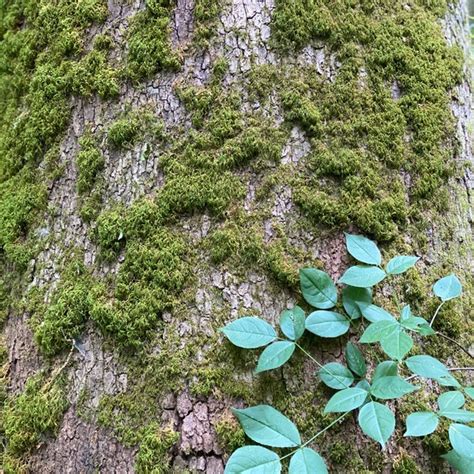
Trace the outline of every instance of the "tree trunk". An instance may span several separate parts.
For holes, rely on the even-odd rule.
[[[400,252],[420,255],[419,267],[376,293],[377,301],[395,312],[392,291],[428,320],[436,307],[429,288],[437,278],[454,271],[465,285],[463,300],[446,305],[437,318],[437,329],[465,346],[472,344],[473,271],[472,162],[469,133],[471,99],[468,66],[469,42],[465,1],[444,8],[443,1],[382,2],[250,0],[113,0],[12,2],[1,8],[2,111],[0,185],[0,312],[5,312],[5,404],[0,420],[4,441],[4,472],[62,473],[193,472],[222,473],[230,453],[245,441],[229,407],[270,403],[295,421],[306,440],[332,420],[321,412],[330,393],[315,377],[316,365],[299,353],[288,367],[256,376],[256,351],[236,351],[217,330],[237,316],[257,315],[277,325],[280,312],[296,303],[304,306],[298,287],[298,269],[307,266],[322,268],[337,279],[348,265],[343,232],[359,232],[378,241],[386,258]],[[446,436],[441,431],[428,440],[404,440],[404,406],[418,407],[433,403],[425,389],[391,406],[398,411],[397,431],[384,452],[361,434],[350,416],[314,444],[333,472],[449,472],[439,455],[447,451]],[[347,336],[333,342],[305,336],[302,344],[321,362],[342,360]],[[456,366],[471,364],[467,355],[439,336],[424,350]]]

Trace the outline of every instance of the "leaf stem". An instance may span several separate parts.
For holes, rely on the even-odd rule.
[[[435,320],[435,319],[439,312],[442,306],[444,305],[445,301],[442,301],[438,307],[437,308],[430,322],[430,326],[431,328],[433,324]]]
[[[296,449],[285,455],[281,457],[280,456],[280,461],[287,458],[291,456],[300,449],[304,448],[318,437],[324,433],[334,425],[343,419],[350,411],[344,413],[336,419],[334,420],[328,425],[313,436],[311,438]]]

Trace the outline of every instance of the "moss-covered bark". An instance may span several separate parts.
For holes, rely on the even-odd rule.
[[[230,405],[270,402],[293,418],[306,437],[332,420],[321,412],[328,393],[313,376],[315,367],[299,356],[291,368],[265,375],[254,376],[255,354],[244,354],[223,343],[217,329],[234,316],[254,313],[273,321],[288,304],[300,301],[297,273],[302,265],[323,268],[338,277],[347,263],[341,231],[354,229],[378,240],[386,257],[402,251],[422,255],[421,270],[413,270],[395,288],[417,313],[429,317],[434,305],[427,296],[431,283],[447,271],[456,271],[467,288],[462,302],[446,305],[437,320],[439,330],[467,345],[474,297],[471,278],[474,262],[467,163],[471,158],[466,129],[469,114],[462,4],[448,5],[443,1],[264,0],[150,0],[146,2],[87,0],[11,0],[0,5],[0,315],[5,321],[6,369],[1,378],[6,394],[0,429],[5,440],[4,467],[5,472],[172,472],[222,472],[226,456],[245,440],[229,413]],[[443,434],[417,444],[404,440],[399,429],[387,455],[359,435],[349,419],[320,441],[319,448],[334,472],[440,472],[438,455],[447,444]],[[302,344],[324,361],[339,359],[345,339],[329,345],[309,336]],[[463,355],[438,338],[424,350],[463,365]],[[385,288],[375,297],[382,303],[393,288]],[[409,404],[430,404],[432,400],[413,397]]]

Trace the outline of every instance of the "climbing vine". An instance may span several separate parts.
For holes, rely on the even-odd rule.
[[[373,303],[372,289],[375,285],[405,272],[416,264],[419,258],[415,256],[394,256],[383,268],[381,253],[374,242],[362,236],[346,234],[347,251],[360,263],[348,268],[337,283],[342,284],[342,305],[344,312],[333,311],[338,302],[338,288],[328,274],[315,268],[300,269],[300,284],[303,297],[310,306],[316,309],[307,316],[299,306],[283,311],[279,320],[282,338],[271,324],[258,317],[248,316],[236,320],[223,327],[222,332],[234,345],[246,349],[265,348],[259,357],[256,369],[257,373],[279,368],[289,361],[296,350],[300,350],[319,367],[318,378],[335,392],[325,406],[324,413],[340,415],[307,440],[303,441],[295,424],[279,411],[267,404],[233,410],[247,436],[259,445],[241,447],[232,454],[226,466],[225,474],[235,474],[250,472],[272,474],[281,472],[283,460],[289,459],[289,473],[328,473],[324,459],[309,445],[353,411],[358,409],[358,424],[363,433],[380,444],[383,450],[395,429],[396,417],[386,401],[398,399],[419,389],[412,381],[428,379],[447,390],[438,397],[436,410],[410,412],[406,419],[405,437],[421,437],[433,433],[443,418],[449,420],[449,439],[453,450],[442,456],[461,473],[470,472],[474,457],[474,428],[468,425],[474,421],[474,412],[464,408],[466,397],[474,399],[474,387],[463,386],[451,372],[472,368],[449,368],[436,358],[425,354],[409,355],[415,344],[414,339],[435,336],[433,326],[440,309],[448,301],[462,295],[462,285],[454,273],[438,280],[433,287],[433,293],[441,301],[430,321],[413,314],[409,305],[400,307],[396,293],[394,297],[400,316],[395,317],[383,308]],[[351,332],[362,332],[357,344],[349,341],[345,349],[345,365],[338,362],[320,363],[298,342],[306,331],[322,338],[335,338]],[[387,359],[370,368],[360,347],[375,343],[379,344]],[[291,450],[281,455],[260,445]]]

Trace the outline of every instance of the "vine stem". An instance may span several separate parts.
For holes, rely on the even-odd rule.
[[[439,312],[442,306],[444,305],[445,301],[442,301],[438,307],[437,308],[430,322],[430,326],[431,328],[433,324],[435,320],[435,319]]]
[[[313,436],[311,438],[296,449],[285,455],[281,457],[280,456],[280,461],[287,458],[291,456],[300,449],[304,448],[305,447],[317,438],[324,433],[334,425],[343,419],[350,411],[344,413],[320,431]]]
[[[440,336],[453,343],[466,353],[470,358],[474,359],[474,357],[468,350],[455,340],[444,334],[438,331],[436,331],[435,334]]]

